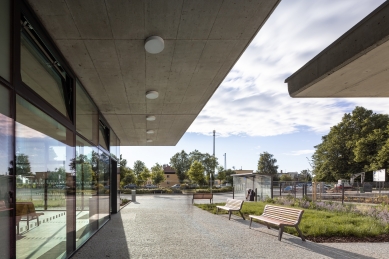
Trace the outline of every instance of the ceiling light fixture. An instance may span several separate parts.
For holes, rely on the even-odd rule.
[[[149,36],[145,41],[145,49],[148,53],[152,54],[156,54],[161,52],[164,48],[164,41],[161,37],[157,36]]]
[[[149,139],[147,139],[147,142],[153,142],[153,140]]]
[[[154,99],[158,98],[159,94],[157,91],[147,91],[146,94],[146,98],[149,99]]]
[[[146,116],[146,120],[149,121],[153,121],[157,118],[154,116]]]
[[[154,134],[154,130],[147,130],[146,133],[149,134]]]

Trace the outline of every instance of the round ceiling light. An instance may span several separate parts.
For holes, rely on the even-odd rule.
[[[164,48],[164,41],[161,37],[157,36],[149,36],[145,41],[145,49],[148,53],[152,54],[156,54],[161,52]]]
[[[149,99],[154,99],[158,98],[159,94],[157,91],[147,91],[146,94],[146,98]]]
[[[146,133],[149,134],[154,134],[154,130],[147,130]]]
[[[147,116],[146,119],[148,121],[153,121],[157,118],[154,116]]]
[[[153,140],[149,139],[147,139],[147,142],[153,142]]]

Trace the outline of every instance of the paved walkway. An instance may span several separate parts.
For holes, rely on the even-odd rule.
[[[366,258],[388,258],[389,250],[389,243],[352,243],[345,244],[337,243],[317,244],[308,241],[304,242],[299,238],[284,233],[281,243],[277,238],[278,231],[274,229],[269,230],[261,225],[253,222],[253,229],[248,229],[249,221],[233,215],[229,222],[227,214],[217,215],[204,211],[192,205],[191,195],[137,195],[137,202],[129,204],[118,213],[112,216],[111,220],[76,253],[72,258],[191,258]],[[215,202],[225,201],[226,197],[218,194],[215,198]],[[196,199],[196,203],[201,201]]]

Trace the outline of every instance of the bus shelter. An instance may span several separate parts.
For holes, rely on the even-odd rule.
[[[245,200],[249,189],[254,190],[256,194],[255,201],[260,200],[264,200],[267,198],[273,198],[273,179],[271,175],[266,175],[255,173],[250,173],[246,174],[237,174],[233,175],[234,196],[236,199],[240,199]]]

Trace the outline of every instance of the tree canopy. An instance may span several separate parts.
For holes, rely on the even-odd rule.
[[[267,152],[262,152],[264,153],[261,153],[259,158],[257,172],[263,174],[277,174],[277,172],[278,166],[276,165],[277,161],[274,157],[273,159],[273,155]]]
[[[192,164],[188,172],[189,179],[194,182],[200,184],[204,184],[205,180],[204,172],[204,168],[202,164],[198,161],[196,159]]]
[[[165,180],[165,177],[163,167],[157,163],[152,167],[151,168],[151,177],[153,184],[158,185]]]
[[[387,167],[387,157],[385,157],[385,145],[388,139],[388,125],[389,119],[388,115],[373,113],[373,110],[368,110],[362,107],[357,107],[350,113],[346,113],[338,124],[330,128],[330,133],[322,137],[322,141],[319,145],[315,146],[316,150],[312,157],[314,165],[313,173],[318,181],[335,181],[344,178],[348,178],[357,173],[370,171],[384,167]]]
[[[191,164],[187,153],[183,150],[181,152],[177,152],[170,160],[170,165],[176,172],[176,174],[181,184],[187,177],[187,173],[189,169]]]

